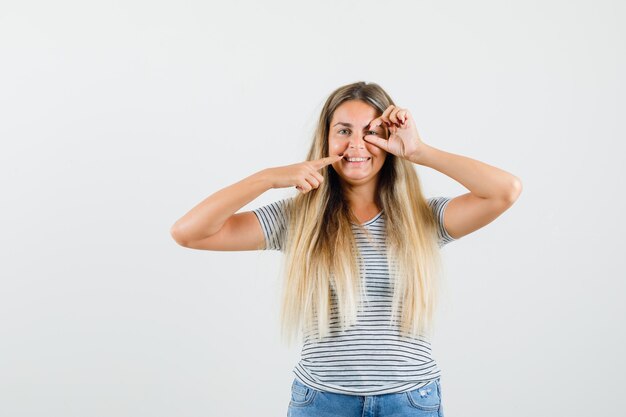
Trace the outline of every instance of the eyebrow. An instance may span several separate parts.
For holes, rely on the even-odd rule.
[[[353,126],[352,124],[344,122],[339,122],[332,126],[333,127],[334,127],[338,125],[341,125],[352,128]],[[382,127],[379,125],[380,126],[376,126],[375,129],[378,128]],[[364,128],[365,128],[369,126],[369,124],[363,127]]]

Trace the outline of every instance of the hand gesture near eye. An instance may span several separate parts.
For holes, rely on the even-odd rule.
[[[364,140],[377,146],[385,151],[416,163],[419,154],[423,149],[425,145],[419,136],[413,119],[408,110],[391,105],[382,114],[370,123],[369,128],[374,128],[383,124],[389,129],[389,138],[385,139],[375,135],[365,135]]]
[[[338,161],[344,156],[340,155],[333,155],[316,160],[306,161],[285,166],[276,167],[267,169],[268,174],[273,188],[284,188],[293,186],[304,195],[313,189],[318,188],[324,179],[322,175],[318,171],[326,166]]]

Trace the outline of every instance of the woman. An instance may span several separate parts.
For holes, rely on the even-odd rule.
[[[291,342],[300,330],[304,340],[301,359],[294,369],[289,416],[379,416],[442,416],[440,371],[432,356],[429,339],[440,279],[439,248],[490,223],[512,205],[521,192],[521,182],[514,175],[476,160],[443,151],[422,142],[409,109],[396,106],[388,94],[376,83],[357,82],[337,88],[326,100],[305,162],[262,170],[209,196],[174,224],[170,234],[184,247],[209,250],[249,250],[272,249],[284,252],[284,280],[281,309],[282,333]],[[424,198],[414,164],[426,165],[460,182],[471,192],[452,198],[444,197]],[[248,212],[234,213],[270,188],[295,187],[299,193]]]

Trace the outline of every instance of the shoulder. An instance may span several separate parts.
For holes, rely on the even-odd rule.
[[[427,202],[433,209],[437,210],[445,208],[445,204],[446,206],[452,199],[452,197],[442,196],[437,196],[433,197],[427,198]]]
[[[440,247],[442,247],[451,242],[457,240],[450,235],[446,229],[444,225],[444,215],[446,207],[453,197],[443,196],[435,196],[427,199],[427,202],[433,212],[437,225],[438,243]]]
[[[287,197],[253,209],[252,211],[256,216],[262,228],[265,237],[266,245],[266,249],[273,249],[282,250],[287,225],[289,216],[289,212],[295,197]]]

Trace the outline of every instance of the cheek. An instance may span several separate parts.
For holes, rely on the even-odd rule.
[[[329,144],[329,148],[330,154],[336,154],[340,153],[345,150],[345,145],[335,141],[331,141]]]
[[[366,146],[367,150],[374,156],[378,158],[384,158],[384,156],[388,153],[385,151],[379,147],[370,143],[369,142]]]
[[[375,165],[378,166],[382,166],[384,163],[387,157],[387,152],[386,152],[380,148],[376,150],[372,150],[371,152],[376,159],[375,160]]]

